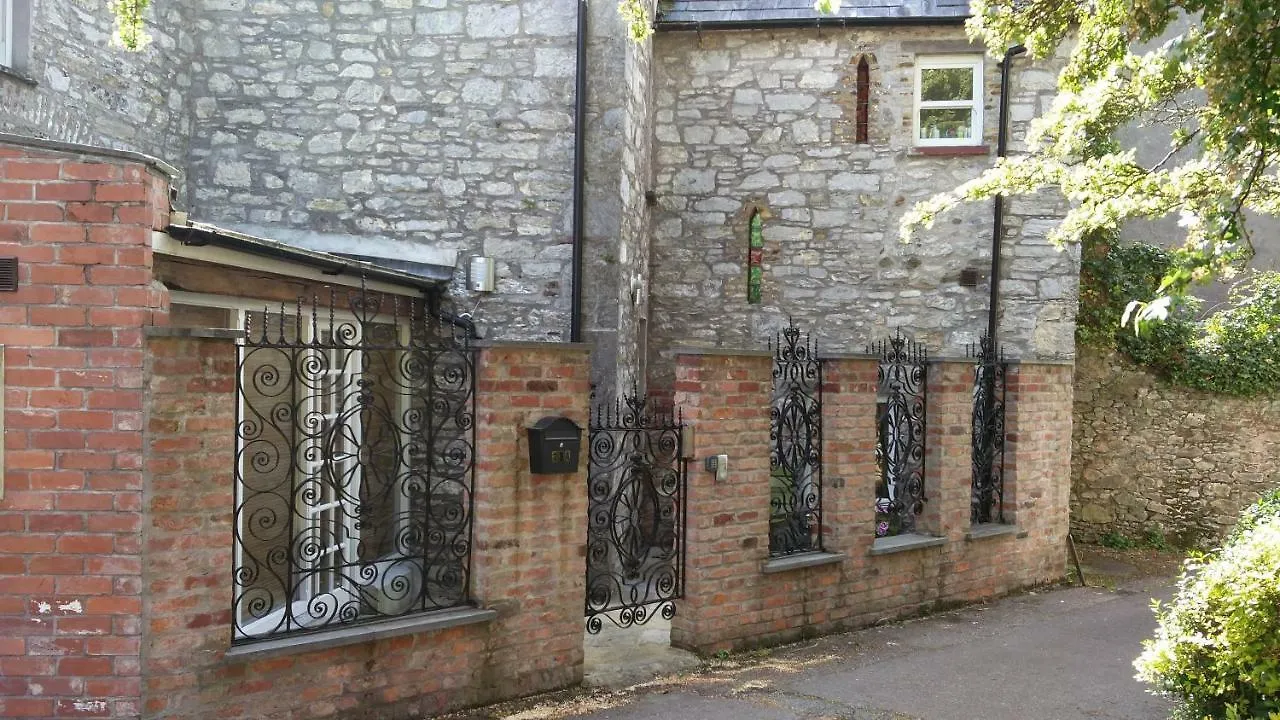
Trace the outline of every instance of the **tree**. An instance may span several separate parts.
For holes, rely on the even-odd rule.
[[[1051,109],[1033,123],[1027,137],[1029,154],[1005,159],[972,181],[917,205],[903,220],[903,238],[962,202],[1056,188],[1074,205],[1051,236],[1056,243],[1077,242],[1091,233],[1116,233],[1126,220],[1180,214],[1186,237],[1155,298],[1130,306],[1135,323],[1163,318],[1192,284],[1235,274],[1254,253],[1246,213],[1280,214],[1280,181],[1274,164],[1280,149],[1280,46],[1280,2],[1268,0],[972,0],[968,33],[995,51],[1022,44],[1034,58],[1050,56],[1064,43],[1075,43],[1058,81],[1059,93]],[[1117,142],[1115,132],[1132,123],[1166,131],[1172,139],[1167,154],[1154,164],[1141,164],[1134,149]],[[1133,47],[1163,38],[1179,15],[1195,18],[1188,28],[1144,53]]]

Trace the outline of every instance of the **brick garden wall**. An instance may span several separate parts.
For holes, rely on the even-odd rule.
[[[730,457],[729,478],[721,485],[695,465],[689,476],[686,597],[673,620],[673,642],[705,653],[777,643],[912,615],[947,604],[974,601],[1057,580],[1064,574],[1070,436],[1071,368],[1059,365],[1016,365],[1009,371],[1006,517],[1017,533],[969,540],[970,452],[973,370],[969,363],[936,363],[929,368],[927,490],[929,500],[918,531],[943,537],[944,545],[873,556],[874,533],[876,360],[832,359],[824,367],[824,464],[822,509],[824,550],[842,555],[837,563],[770,573],[762,571],[769,556],[769,402],[772,385],[771,358],[757,355],[680,355],[677,360],[676,398],[696,432],[698,458],[726,452]]]
[[[147,603],[143,674],[146,718],[419,718],[452,709],[573,685],[582,678],[582,610],[586,499],[585,469],[573,476],[530,476],[524,428],[544,415],[564,414],[585,426],[589,388],[587,351],[553,346],[493,346],[481,351],[477,367],[476,464],[471,588],[475,603],[498,612],[492,622],[255,659],[224,657],[231,637],[233,489],[235,346],[230,340],[155,338],[150,343],[153,365],[148,446],[150,450],[144,575]]]
[[[167,224],[167,180],[144,162],[0,144],[0,256],[18,256],[19,291],[0,295],[0,344],[5,345],[5,493],[0,502],[0,717],[135,717],[139,712],[140,683],[142,482],[144,395],[144,326],[165,321],[164,297],[151,287],[150,232]]]

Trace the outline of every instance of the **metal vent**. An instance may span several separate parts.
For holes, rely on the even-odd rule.
[[[979,284],[980,278],[980,274],[978,270],[973,268],[965,268],[960,271],[959,278],[959,285],[963,287],[975,287]]]
[[[15,292],[18,288],[18,257],[8,256],[10,257],[0,257],[0,291],[9,292]]]

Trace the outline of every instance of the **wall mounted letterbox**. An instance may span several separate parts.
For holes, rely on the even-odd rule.
[[[577,472],[581,448],[581,428],[570,419],[562,417],[544,417],[528,429],[530,464],[530,472],[534,474],[560,474]]]

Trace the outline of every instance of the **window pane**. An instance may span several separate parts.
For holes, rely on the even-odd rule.
[[[973,99],[973,68],[936,68],[921,70],[921,100],[925,102],[932,101],[968,101]]]
[[[969,139],[972,134],[972,109],[922,109],[920,113],[920,121],[919,125],[920,139]]]

